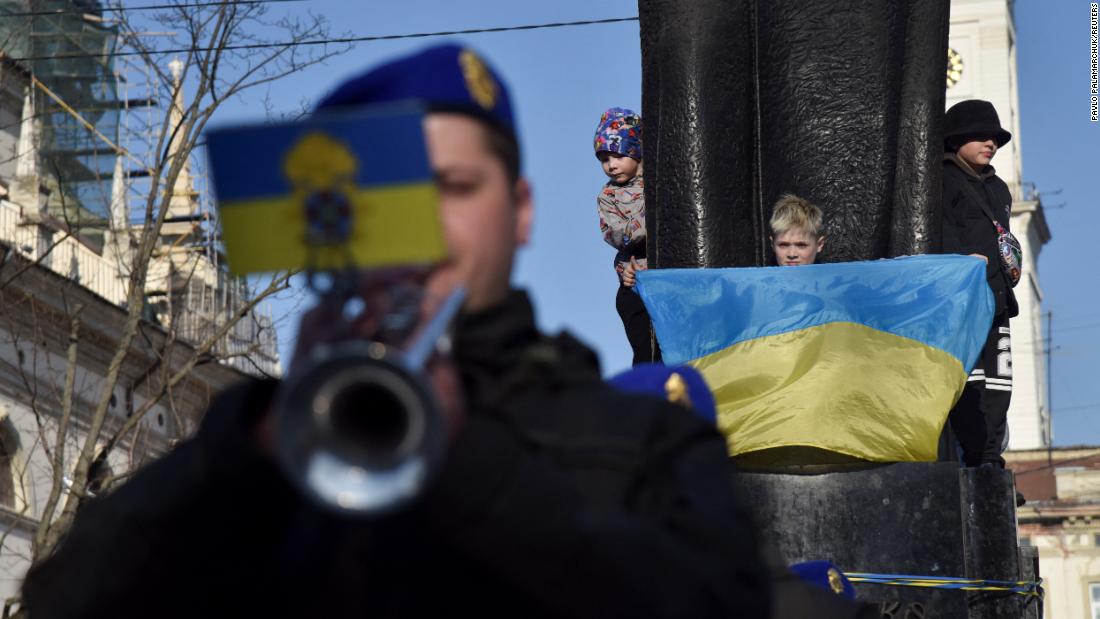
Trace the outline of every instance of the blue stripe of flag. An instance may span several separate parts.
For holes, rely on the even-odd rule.
[[[218,200],[223,205],[229,202],[287,195],[293,191],[282,172],[284,158],[297,141],[307,133],[322,131],[344,143],[359,161],[356,183],[361,189],[373,186],[425,182],[433,177],[429,167],[422,125],[423,112],[418,106],[399,106],[371,112],[341,113],[318,116],[297,122],[221,128],[207,131],[207,139]]]

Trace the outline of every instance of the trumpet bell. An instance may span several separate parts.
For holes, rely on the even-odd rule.
[[[299,371],[293,371],[282,386],[276,401],[276,456],[293,482],[318,504],[345,515],[378,516],[403,508],[420,495],[442,462],[446,440],[446,421],[424,373],[412,370],[402,353],[376,342],[350,342],[317,348]]]

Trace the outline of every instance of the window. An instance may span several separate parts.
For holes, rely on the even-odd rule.
[[[39,233],[37,245],[38,245],[35,257],[39,259],[42,265],[48,268],[52,266],[52,262],[54,239],[54,231],[43,226],[39,226]]]
[[[14,454],[7,448],[6,441],[0,440],[0,505],[8,507],[14,507],[15,502],[14,483],[14,477],[12,467],[12,457]]]
[[[19,439],[14,427],[9,418],[4,418],[0,423],[0,506],[15,508],[16,504],[16,493],[14,460],[19,450]]]
[[[88,484],[87,489],[89,494],[93,496],[97,495],[103,491],[107,482],[112,480],[113,472],[106,459],[106,452],[101,452],[93,462],[89,468],[88,475]]]
[[[1093,619],[1100,619],[1100,583],[1091,583],[1089,587],[1091,607],[1091,613],[1090,617]]]
[[[80,283],[81,279],[80,272],[80,266],[77,254],[74,250],[70,257],[68,278],[72,280],[76,283]]]
[[[14,92],[12,81],[9,77],[0,90],[0,178],[10,180],[14,176],[18,158],[18,142],[22,126],[21,119],[23,104],[23,99]],[[10,73],[6,73],[6,79]]]

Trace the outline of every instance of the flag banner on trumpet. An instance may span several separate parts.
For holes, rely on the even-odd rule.
[[[983,260],[965,256],[927,255],[884,260],[789,267],[711,269],[650,269],[639,274],[637,287],[650,314],[665,363],[686,363],[700,371],[713,391],[718,408],[718,424],[734,457],[784,447],[809,447],[869,461],[935,461],[939,434],[986,340],[994,307]]]
[[[429,264],[445,258],[447,250],[439,219],[437,192],[428,160],[422,124],[424,111],[417,107],[401,106],[366,112],[318,115],[296,122],[215,129],[207,132],[207,146],[227,257],[231,272],[241,274],[289,269],[330,270],[412,264]]]

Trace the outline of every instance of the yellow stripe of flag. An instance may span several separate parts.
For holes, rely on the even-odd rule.
[[[301,201],[292,195],[222,203],[220,214],[225,245],[230,253],[228,260],[234,273],[240,274],[306,267],[319,270],[347,267],[349,255],[353,264],[377,266],[430,263],[446,258],[447,248],[439,220],[437,190],[432,182],[375,187],[360,190],[352,195],[353,227],[348,244],[330,248],[308,248],[306,241],[306,224]]]
[[[964,386],[967,375],[958,359],[944,350],[907,338],[855,323],[836,322],[742,342],[688,362],[700,371],[713,389],[718,409],[718,425],[726,437],[730,455],[737,456],[779,447],[813,447],[872,461],[935,461],[938,439],[947,414]]]

